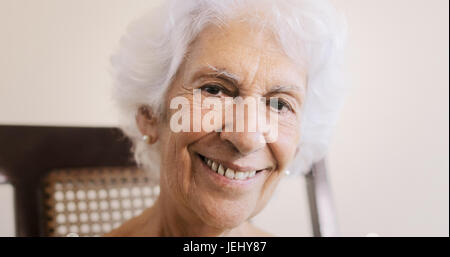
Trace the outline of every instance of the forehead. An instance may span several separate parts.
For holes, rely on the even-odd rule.
[[[240,22],[231,22],[225,26],[219,27],[212,25],[204,29],[190,46],[189,53],[187,57],[186,66],[187,75],[198,73],[213,67],[227,72],[235,77],[241,85],[255,84],[259,86],[277,86],[283,84],[287,84],[301,88],[305,87],[306,81],[306,72],[285,55],[272,33],[267,30],[263,30],[259,27]]]

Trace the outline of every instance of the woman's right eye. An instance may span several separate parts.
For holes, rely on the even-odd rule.
[[[217,85],[209,84],[202,87],[201,86],[201,90],[206,92],[212,95],[216,96],[220,94],[221,93],[225,93],[222,91],[224,91],[223,87]]]

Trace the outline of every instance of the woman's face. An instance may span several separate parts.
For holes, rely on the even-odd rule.
[[[190,46],[188,56],[180,68],[166,95],[166,114],[157,123],[158,139],[160,143],[162,160],[161,167],[161,197],[172,202],[184,217],[194,217],[211,226],[218,228],[233,228],[255,215],[266,205],[285,170],[296,154],[299,138],[300,114],[306,86],[306,72],[294,63],[281,51],[272,34],[260,31],[247,24],[241,23],[232,23],[225,27],[208,26]],[[260,140],[268,135],[260,130],[250,132],[247,128],[240,132],[207,132],[203,129],[199,132],[174,132],[170,126],[170,118],[179,110],[170,108],[170,101],[175,97],[184,97],[189,101],[192,118],[194,110],[200,110],[202,117],[212,110],[194,103],[194,89],[200,89],[202,98],[211,97],[224,102],[225,97],[272,97],[278,99],[278,105],[267,104],[267,118],[270,112],[278,116],[278,137],[270,143]],[[259,113],[252,113],[248,112],[242,117],[246,121]],[[190,118],[192,128],[199,121]],[[232,172],[236,178],[231,179]],[[221,123],[222,128],[226,125]]]

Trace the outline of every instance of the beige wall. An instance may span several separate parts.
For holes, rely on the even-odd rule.
[[[449,222],[448,97],[448,0],[334,0],[333,2],[347,14],[350,27],[350,40],[348,56],[349,81],[353,89],[344,108],[329,154],[329,164],[342,235],[365,236],[369,231],[385,236],[448,235]],[[110,78],[108,74],[108,58],[127,23],[133,18],[159,1],[133,0],[0,0],[0,124],[30,124],[96,126],[112,126],[116,124],[115,112],[109,98]],[[310,235],[309,219],[303,178],[285,179],[267,208],[257,217],[256,222],[265,229],[279,235]],[[12,235],[12,213],[9,190],[3,187],[0,191],[0,235]]]

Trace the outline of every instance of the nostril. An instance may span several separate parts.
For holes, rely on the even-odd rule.
[[[220,132],[220,137],[223,141],[228,142],[235,152],[243,155],[247,155],[257,151],[264,147],[266,145],[265,140],[263,141],[260,140],[261,136],[261,132]]]

